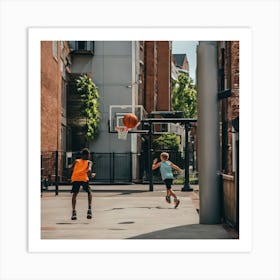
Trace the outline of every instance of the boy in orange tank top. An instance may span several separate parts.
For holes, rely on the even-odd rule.
[[[82,150],[81,155],[81,159],[76,159],[73,163],[71,167],[72,174],[71,176],[72,188],[71,193],[73,193],[72,198],[72,215],[71,219],[74,220],[78,219],[77,218],[76,209],[76,199],[79,192],[81,185],[88,194],[88,205],[87,218],[90,219],[92,218],[92,213],[91,206],[92,198],[91,189],[89,183],[89,176],[93,178],[96,174],[91,172],[92,168],[92,163],[89,159],[90,154],[89,150],[85,148],[85,149]]]

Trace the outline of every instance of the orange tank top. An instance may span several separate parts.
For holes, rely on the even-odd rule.
[[[89,162],[88,160],[78,159],[75,164],[74,169],[72,174],[71,179],[72,182],[77,181],[81,181],[85,182],[89,181],[88,174],[87,176]]]

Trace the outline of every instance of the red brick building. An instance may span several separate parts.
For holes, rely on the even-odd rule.
[[[222,48],[222,42],[218,42],[219,57],[220,81],[220,89],[224,90],[231,89],[231,95],[227,98],[223,98],[220,102],[220,120],[221,124],[225,122],[227,133],[227,138],[225,138],[226,143],[224,143],[226,148],[227,155],[227,162],[223,164],[221,168],[225,173],[229,174],[233,174],[234,170],[233,165],[233,121],[238,119],[239,113],[239,41],[228,41],[224,43],[224,48]],[[221,138],[221,144],[223,143],[223,139]],[[221,131],[221,136],[222,138],[222,129]],[[223,149],[221,146],[221,151]]]
[[[222,174],[224,215],[226,221],[236,227],[238,227],[239,221],[239,41],[228,41],[224,42],[218,42],[218,53],[219,77],[219,86],[220,90],[230,90],[231,94],[225,97],[220,100],[220,152],[221,164],[220,169]]]
[[[171,111],[171,56],[172,58],[171,49],[171,41],[144,41],[144,78],[142,86],[143,87],[144,97],[143,104],[147,112],[149,113],[153,111]]]
[[[66,111],[67,75],[70,71],[70,60],[68,43],[65,41],[42,41],[41,44],[41,152],[44,169],[41,173],[45,176],[55,176],[54,171],[53,160],[56,152],[66,151],[67,126],[66,121]],[[58,166],[61,174],[62,165],[61,157],[59,157]]]

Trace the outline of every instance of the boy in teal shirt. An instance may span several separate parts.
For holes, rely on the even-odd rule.
[[[162,152],[160,156],[161,161],[159,163],[157,159],[153,159],[152,170],[154,170],[160,167],[161,176],[166,186],[167,192],[166,197],[166,201],[171,204],[171,195],[174,199],[174,203],[176,209],[177,208],[180,202],[175,193],[172,189],[172,185],[174,177],[173,174],[172,169],[175,169],[176,171],[183,172],[183,170],[179,168],[179,167],[168,160],[169,158],[169,154],[165,152]]]

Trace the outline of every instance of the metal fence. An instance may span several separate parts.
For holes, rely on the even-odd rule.
[[[133,181],[132,172],[133,174],[132,168],[139,169],[139,155],[132,153],[91,153],[90,158],[93,163],[93,170],[96,174],[94,181],[96,182],[109,184],[132,183]],[[48,185],[52,185],[69,184],[71,175],[70,172],[70,166],[75,159],[80,158],[80,152],[71,152],[51,151],[41,153],[41,180],[42,186],[44,189]],[[137,172],[137,177],[139,177],[141,173]]]
[[[133,179],[132,174],[132,164],[133,158],[137,157],[137,154],[129,153],[91,153],[91,159],[93,162],[93,172],[97,173],[94,180],[95,182],[115,184],[122,183],[132,183]]]
[[[90,158],[93,163],[93,170],[96,174],[94,181],[95,183],[112,184],[127,184],[135,182],[140,183],[147,183],[149,178],[148,174],[149,170],[147,152],[135,153],[128,152],[126,153],[91,153]],[[71,175],[69,169],[69,168],[74,160],[80,157],[80,152],[71,152],[50,151],[41,153],[41,179],[43,188],[47,188],[47,185],[52,185],[69,184]],[[153,158],[160,158],[160,153],[163,151],[167,151],[170,156],[170,160],[180,167],[184,168],[184,162],[183,153],[170,150],[157,150],[153,152]],[[154,171],[153,174],[155,182],[160,181],[159,171]]]
[[[55,181],[62,182],[66,180],[67,180],[68,175],[65,158],[66,158],[66,154],[65,152],[53,151],[45,151],[41,153],[41,178],[47,180],[52,183],[57,182]]]

